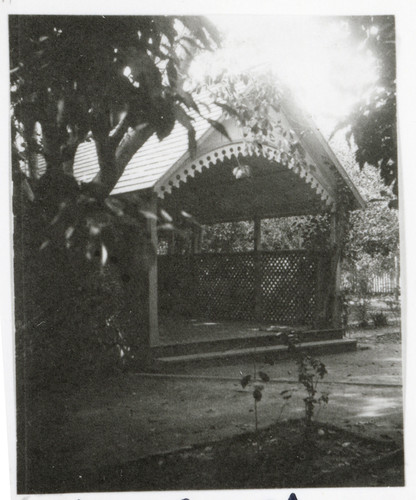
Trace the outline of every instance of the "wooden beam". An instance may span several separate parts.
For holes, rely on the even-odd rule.
[[[201,252],[202,240],[202,226],[193,225],[192,230],[192,252],[193,254],[197,254]]]
[[[302,205],[297,206],[289,205],[285,207],[280,205],[278,206],[279,210],[266,210],[261,212],[261,219],[267,219],[280,218],[296,216],[301,216],[323,214],[322,204],[315,203],[317,204],[306,208]],[[203,224],[209,225],[218,223],[246,221],[251,215],[251,213],[242,211],[225,213],[216,210],[206,214],[198,214],[198,220]]]
[[[176,231],[172,230],[169,235],[168,238],[168,255],[172,255],[175,254],[175,243],[176,239],[175,236],[175,232]]]
[[[256,251],[260,251],[261,249],[262,242],[261,241],[261,219],[257,217],[255,218],[254,219],[254,238],[253,236],[254,244],[254,250]]]
[[[255,316],[258,321],[262,321],[262,289],[261,285],[262,281],[262,267],[261,244],[262,246],[261,237],[261,220],[258,216],[254,220],[254,276],[255,310]]]
[[[344,204],[339,204],[336,211],[331,215],[330,228],[331,257],[330,270],[330,276],[328,304],[328,319],[334,328],[338,328],[342,326],[342,308],[341,285],[342,256],[345,239],[346,224],[348,216],[348,211]]]
[[[317,262],[316,277],[316,310],[314,322],[314,328],[318,329],[327,328],[328,326],[328,313],[329,293],[328,289],[331,288],[328,282],[328,269],[331,266],[330,257],[326,252],[322,252],[316,255]]]
[[[155,251],[155,257],[149,265],[148,276],[149,310],[148,308],[149,318],[149,341],[150,347],[152,347],[159,344],[158,312],[158,288],[157,265],[157,250],[158,246],[157,227],[157,222],[156,218],[148,218],[148,228],[149,230],[151,243]],[[152,195],[150,206],[150,211],[156,215],[157,215],[157,195]]]

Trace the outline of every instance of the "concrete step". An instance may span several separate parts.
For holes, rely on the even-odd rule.
[[[225,351],[207,352],[203,352],[185,355],[160,357],[155,359],[155,367],[162,371],[173,369],[179,369],[184,366],[196,365],[197,366],[208,366],[224,364],[232,364],[236,362],[255,360],[259,362],[272,362],[289,357],[287,346],[283,345],[275,345],[273,346],[262,346],[253,348],[233,349]],[[309,353],[318,354],[323,354],[343,352],[356,350],[357,341],[353,339],[335,339],[300,343],[298,348]]]
[[[244,337],[236,337],[195,341],[161,345],[152,348],[152,354],[154,358],[181,356],[195,354],[203,353],[222,352],[237,349],[247,349],[257,347],[265,347],[283,345],[285,341],[283,334],[288,332],[273,332],[259,331],[253,335]],[[322,330],[300,330],[295,332],[300,341],[306,343],[327,340],[343,339],[343,329],[324,329]]]

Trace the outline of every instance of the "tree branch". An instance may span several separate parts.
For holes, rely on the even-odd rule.
[[[132,157],[150,137],[154,131],[146,122],[137,126],[132,130],[126,133],[121,141],[116,147],[112,137],[102,138],[96,138],[97,154],[100,166],[100,170],[90,183],[87,184],[86,189],[94,196],[101,199],[106,198],[114,188]]]

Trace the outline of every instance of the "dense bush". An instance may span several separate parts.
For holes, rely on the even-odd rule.
[[[388,325],[388,321],[387,317],[384,313],[380,312],[372,315],[372,320],[375,327],[383,327]]]
[[[138,220],[134,230],[121,217],[117,217],[117,226],[110,210],[96,205],[88,208],[101,221],[99,234],[88,225],[88,217],[80,216],[77,227],[70,233],[64,230],[63,241],[60,237],[59,220],[53,229],[57,234],[49,239],[47,233],[52,227],[44,224],[42,213],[26,202],[15,207],[15,300],[16,322],[16,350],[18,373],[26,384],[42,386],[68,381],[75,382],[97,374],[108,373],[136,361],[140,356],[147,330],[145,320],[147,283],[146,266],[142,261],[134,258],[134,253],[146,255],[141,246],[146,239],[145,232]]]

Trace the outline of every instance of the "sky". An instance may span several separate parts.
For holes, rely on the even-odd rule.
[[[227,68],[232,72],[238,72],[260,64],[272,70],[285,84],[289,86],[299,102],[312,116],[325,134],[329,135],[339,120],[351,110],[355,102],[362,97],[377,78],[377,71],[373,57],[352,40],[345,24],[341,23],[340,19],[304,16],[221,15],[210,16],[210,20],[224,33],[223,48],[211,54],[204,54],[195,61],[190,70],[193,77],[197,79],[206,74],[213,76],[223,68]]]

